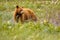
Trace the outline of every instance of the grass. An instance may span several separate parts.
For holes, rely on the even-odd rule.
[[[43,1],[34,1],[32,0],[32,1],[27,1],[27,0],[26,1],[19,1],[19,2],[18,1],[8,1],[8,2],[6,2],[2,0],[0,3],[0,40],[60,40],[60,26],[56,26],[56,24],[53,23],[56,22],[53,20],[54,22],[51,23],[50,21],[50,19],[52,19],[52,18],[55,19],[57,22],[60,22],[58,19],[59,19],[59,14],[60,14],[59,9],[60,9],[60,1],[58,1],[56,4],[51,2],[51,1],[45,1],[44,3]],[[32,9],[35,13],[37,17],[39,18],[39,21],[38,22],[28,22],[28,23],[21,24],[21,23],[15,23],[13,21],[11,21],[13,17],[13,13],[14,13],[15,6],[18,4],[19,6],[21,6]],[[58,14],[56,15],[56,13]],[[58,16],[57,16],[58,15]]]

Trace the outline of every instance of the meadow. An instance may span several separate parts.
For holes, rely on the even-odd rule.
[[[60,40],[60,1],[58,0],[57,1],[51,0],[44,0],[46,1],[42,0],[0,0],[0,40]],[[33,10],[38,18],[39,19],[38,22],[30,22],[32,21],[28,22],[24,23],[25,24],[18,23],[14,23],[13,18],[13,16],[16,5],[20,5],[18,6],[29,8]]]

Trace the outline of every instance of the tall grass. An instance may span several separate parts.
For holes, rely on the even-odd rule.
[[[55,1],[53,2],[49,0],[45,1],[37,0],[39,1],[31,0],[24,0],[26,1],[22,0],[18,1],[19,0],[15,1],[17,0],[8,0],[10,1],[7,0],[7,3],[6,0],[0,0],[0,40],[60,40],[60,25],[57,25],[60,23],[59,19],[60,20],[59,18],[60,16],[59,17],[60,13],[59,10],[60,12],[60,2],[59,0],[56,4]],[[24,23],[25,24],[18,23],[14,23],[12,20],[15,8],[17,4],[20,6],[21,6],[32,9],[35,13],[36,15],[39,19],[39,21],[37,22],[30,22],[32,21],[28,22]]]

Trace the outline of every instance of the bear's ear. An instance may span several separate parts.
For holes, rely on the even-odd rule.
[[[19,8],[18,4],[16,7],[17,8]]]

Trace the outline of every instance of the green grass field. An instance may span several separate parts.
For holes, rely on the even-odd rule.
[[[57,1],[52,1],[50,0],[42,1],[43,0],[39,1],[41,0],[36,1],[38,0],[34,1],[36,0],[24,0],[26,1],[22,0],[18,1],[19,0],[0,0],[0,40],[60,40],[60,1],[59,0]],[[29,8],[33,10],[38,18],[39,18],[39,21],[37,22],[30,22],[32,21],[28,22],[24,23],[25,24],[18,23],[14,23],[13,20],[13,16],[16,5],[20,5],[18,6]]]

